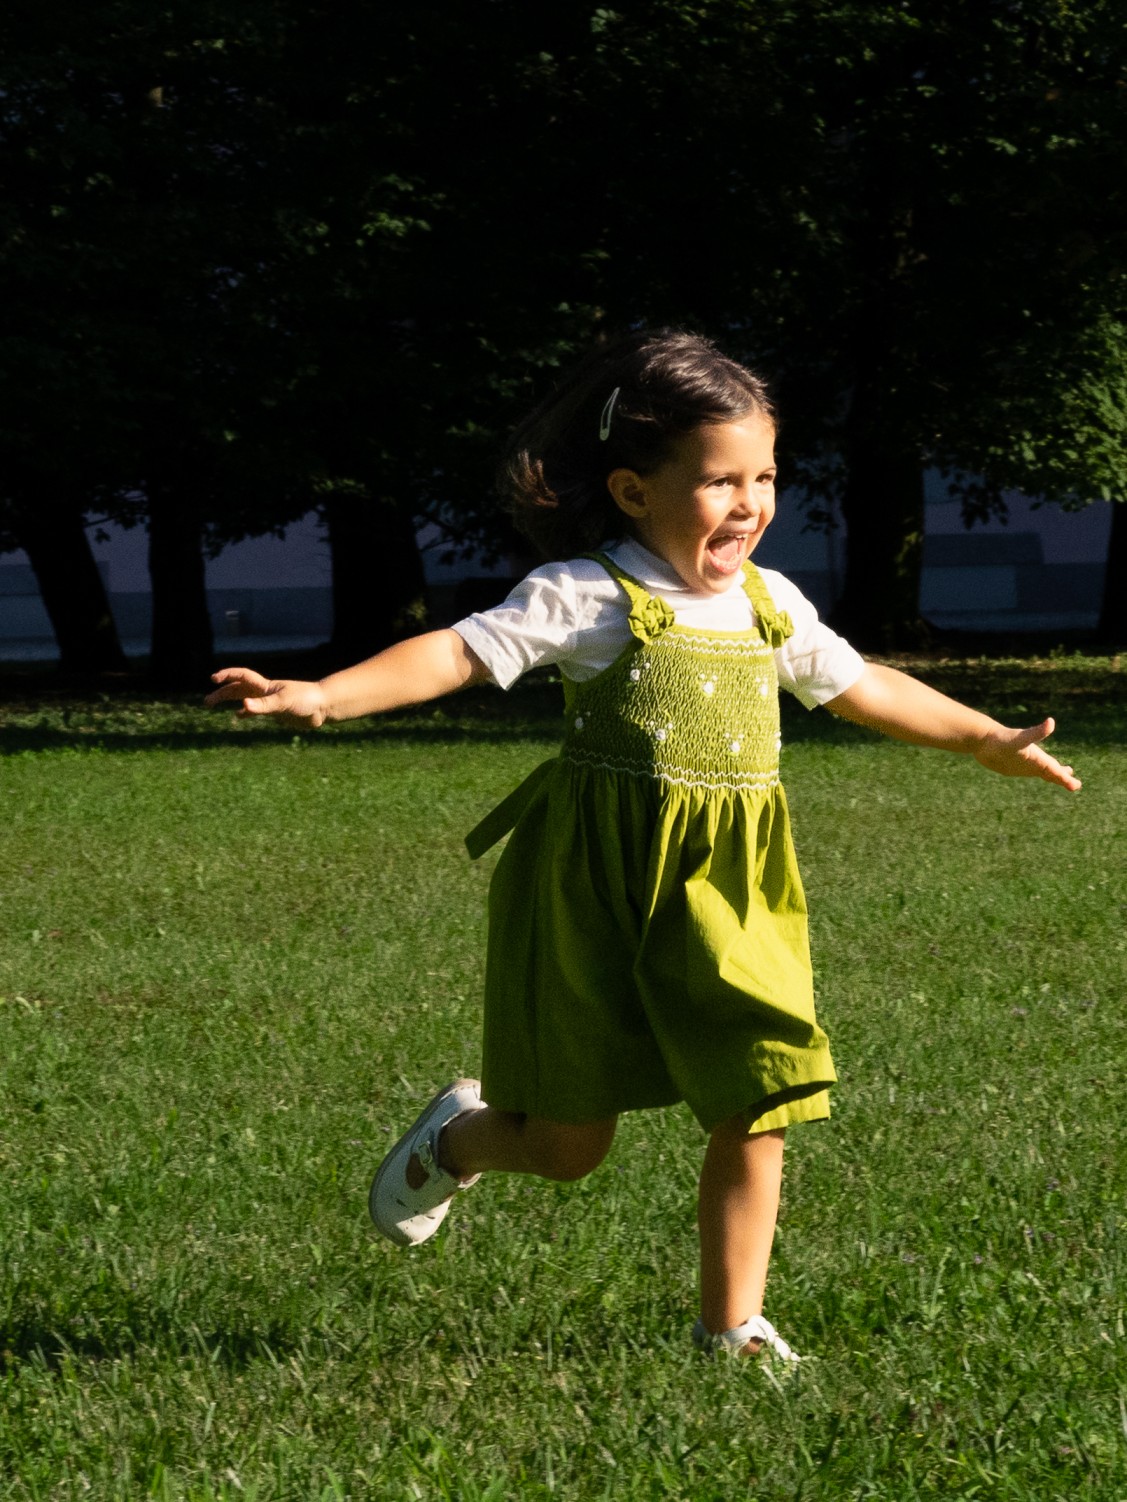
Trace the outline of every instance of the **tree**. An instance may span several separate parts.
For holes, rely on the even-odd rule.
[[[95,501],[100,464],[113,440],[114,420],[101,356],[104,313],[90,294],[91,265],[62,225],[68,211],[58,169],[69,127],[68,104],[44,49],[7,50],[1,109],[6,192],[0,211],[0,263],[6,319],[0,342],[0,451],[0,549],[26,549],[58,640],[63,670],[83,672],[123,669],[125,660],[83,524],[84,514]]]
[[[602,98],[614,100],[599,179],[602,203],[630,204],[629,221],[608,218],[598,300],[619,322],[677,316],[707,325],[724,343],[775,373],[781,400],[785,456],[817,505],[838,504],[849,526],[846,585],[838,617],[859,643],[884,647],[917,640],[923,469],[940,466],[963,487],[968,519],[1000,509],[1006,486],[1071,505],[1080,497],[1123,493],[1122,272],[1127,221],[1123,167],[1127,17],[1107,2],[1079,9],[1050,3],[852,5],[836,0],[785,0],[753,6],[690,5],[670,2],[637,17],[603,11]]]
[[[189,17],[119,0],[96,13],[71,5],[65,18],[27,14],[10,23],[3,92],[5,155],[13,183],[0,268],[22,321],[0,348],[0,377],[5,393],[5,483],[13,538],[32,505],[44,531],[76,523],[92,508],[127,524],[148,522],[154,609],[152,671],[164,683],[198,686],[211,661],[211,629],[204,586],[203,547],[231,536],[279,527],[309,506],[309,495],[277,461],[291,451],[278,402],[277,333],[247,290],[268,263],[276,209],[261,189],[271,121],[269,102],[256,90],[252,65],[275,9],[270,3],[196,6]],[[82,597],[52,584],[42,571],[62,566],[60,548],[39,547],[42,592],[74,613]],[[93,643],[100,603],[90,592],[79,630]]]
[[[844,621],[862,644],[890,645],[916,636],[924,466],[949,469],[971,516],[998,509],[1007,485],[1062,501],[1121,490],[1123,431],[1113,420],[1120,376],[1124,21],[1107,0],[1079,9],[1051,0],[859,4],[835,0],[658,0],[641,14],[489,0],[479,6],[342,10],[322,0],[248,0],[169,12],[118,0],[95,13],[71,6],[61,55],[57,14],[11,51],[4,100],[23,177],[4,267],[39,307],[45,367],[62,350],[89,393],[65,438],[74,507],[82,505],[79,435],[87,439],[88,486],[135,517],[138,497],[151,526],[161,671],[192,677],[210,653],[200,553],[321,506],[334,553],[340,653],[372,650],[415,618],[419,568],[412,523],[437,517],[461,540],[503,537],[488,478],[499,437],[574,351],[605,331],[642,322],[690,321],[776,377],[785,457],[817,509],[840,505],[850,526]],[[53,317],[54,283],[25,264],[21,242],[62,270],[69,321]],[[49,401],[40,401],[25,427],[40,465],[52,430]]]
[[[11,546],[24,549],[38,581],[42,601],[55,633],[60,655],[60,668],[64,673],[83,675],[123,671],[127,664],[113,619],[105,586],[91,549],[80,508],[15,503],[10,494],[4,509]]]
[[[812,181],[834,256],[815,250],[802,284],[828,288],[837,311],[817,301],[817,329],[828,336],[837,380],[822,450],[837,450],[844,475],[807,467],[815,483],[835,485],[849,531],[846,584],[838,618],[866,644],[900,645],[912,641],[922,532],[921,469],[938,465],[961,487],[967,520],[1003,509],[1002,490],[1011,487],[1066,504],[1124,492],[1127,434],[1123,411],[1122,256],[1127,226],[1123,191],[1125,26],[1121,12],[1099,5],[1076,11],[1053,4],[885,8],[862,27],[848,7],[835,6],[817,80],[825,118],[825,145]],[[835,53],[852,59],[848,90],[834,87],[826,59]],[[810,365],[815,329],[808,329],[795,370],[800,376]]]
[[[418,520],[441,519],[467,545],[498,536],[498,517],[489,495],[497,440],[528,396],[528,368],[558,360],[588,334],[591,318],[563,292],[566,244],[529,256],[526,192],[545,165],[539,152],[512,152],[512,132],[544,130],[543,25],[507,0],[469,12],[448,3],[422,17],[408,10],[347,13],[324,3],[289,7],[269,88],[276,113],[287,123],[286,146],[271,166],[278,244],[258,285],[275,325],[285,333],[283,358],[292,377],[285,404],[327,526],[334,571],[334,657],[364,655],[419,624],[423,574],[414,535]]]

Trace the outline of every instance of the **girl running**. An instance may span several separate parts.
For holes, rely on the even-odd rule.
[[[774,416],[761,380],[701,338],[684,332],[639,333],[593,352],[517,430],[502,471],[515,520],[551,561],[533,571],[499,607],[403,643],[321,682],[271,681],[245,667],[220,670],[209,704],[241,699],[244,715],[279,714],[309,727],[416,704],[486,680],[507,688],[534,665],[556,664],[565,687],[565,735],[559,755],[535,771],[467,839],[475,858],[508,834],[490,889],[482,1081],[460,1080],[440,1091],[379,1167],[369,1201],[375,1225],[398,1244],[422,1243],[437,1230],[453,1198],[487,1172],[518,1172],[571,1181],[590,1173],[609,1152],[620,1112],[686,1101],[708,1137],[699,1184],[700,1316],[692,1333],[699,1347],[799,1359],[762,1313],[788,1127],[827,1117],[834,1065],[814,1008],[806,910],[779,773],[778,688],[903,741],[969,755],[1002,775],[1036,777],[1074,791],[1081,783],[1040,746],[1054,723],[1012,730],[891,668],[868,663],[824,625],[795,585],[750,561],[775,513]]]

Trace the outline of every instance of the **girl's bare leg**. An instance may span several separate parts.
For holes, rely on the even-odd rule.
[[[714,1335],[736,1327],[761,1311],[780,1198],[785,1132],[778,1130],[749,1136],[741,1118],[733,1118],[712,1131],[699,1183],[698,1219],[700,1239],[701,1319],[707,1330]]]
[[[580,1179],[600,1164],[611,1147],[618,1119],[614,1116],[594,1123],[569,1124],[488,1108],[455,1118],[442,1133],[438,1149],[439,1164],[460,1179],[485,1171],[527,1173],[559,1181]]]

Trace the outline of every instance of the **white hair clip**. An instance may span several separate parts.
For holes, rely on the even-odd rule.
[[[615,404],[620,392],[620,387],[615,387],[602,410],[599,427],[599,441],[605,441],[609,438],[613,411]]]

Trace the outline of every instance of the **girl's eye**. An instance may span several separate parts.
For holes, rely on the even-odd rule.
[[[725,476],[718,477],[710,482],[711,486],[718,487],[730,487],[732,483],[731,477]]]
[[[762,484],[774,484],[776,477],[776,472],[771,471],[763,474],[757,477],[757,483]]]

